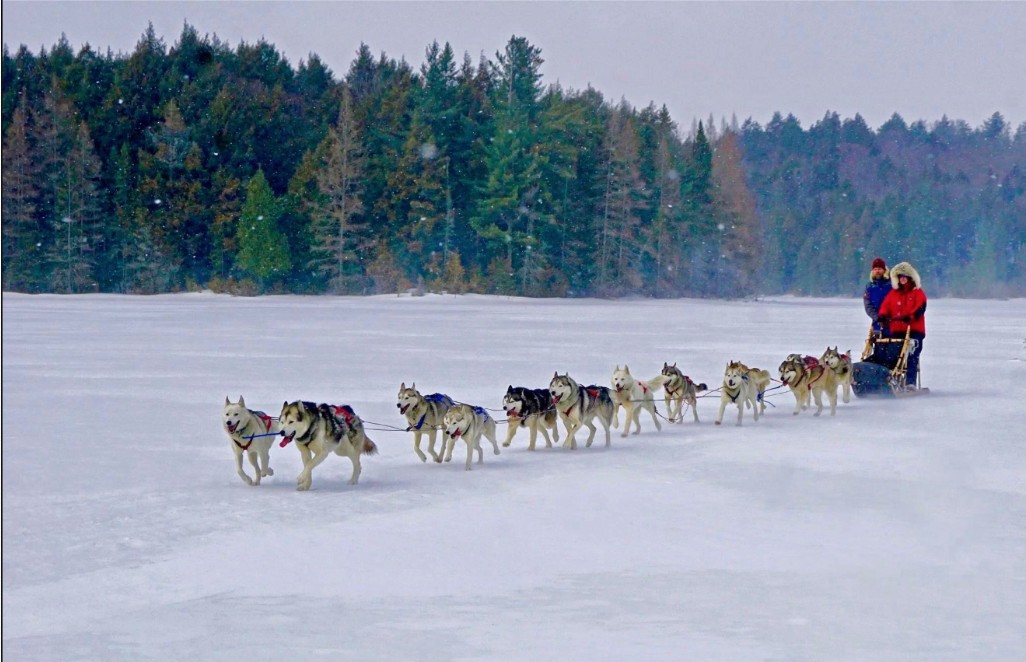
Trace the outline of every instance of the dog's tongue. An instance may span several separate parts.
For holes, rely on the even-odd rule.
[[[283,448],[287,446],[288,444],[292,442],[295,435],[295,432],[291,435],[287,436],[280,442],[279,446]]]

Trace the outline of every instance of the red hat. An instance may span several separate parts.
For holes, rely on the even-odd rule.
[[[887,267],[885,262],[882,258],[878,257],[873,260],[872,265],[873,270],[877,268],[884,269],[888,268]]]

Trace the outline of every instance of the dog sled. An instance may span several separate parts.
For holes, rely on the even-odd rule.
[[[901,337],[887,337],[871,328],[862,354],[861,361],[854,364],[853,369],[852,389],[857,397],[871,397],[875,396],[904,398],[928,394],[930,390],[921,386],[921,367],[917,374],[917,384],[907,384],[907,372],[909,356],[914,349],[915,340],[910,337],[910,329]]]

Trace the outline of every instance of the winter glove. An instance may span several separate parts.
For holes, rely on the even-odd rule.
[[[900,318],[897,320],[905,324],[911,324],[912,320],[913,319],[909,316],[905,316]]]

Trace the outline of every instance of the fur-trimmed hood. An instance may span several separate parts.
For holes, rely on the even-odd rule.
[[[912,279],[915,287],[922,288],[922,283],[919,274],[911,264],[907,262],[902,262],[890,269],[890,276],[892,288],[896,290],[900,289],[898,280],[899,276],[904,275]]]

